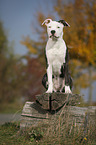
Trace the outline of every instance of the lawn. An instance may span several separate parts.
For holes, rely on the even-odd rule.
[[[1,126],[0,127],[0,144],[3,145],[96,145],[96,121],[92,122],[90,120],[86,131],[86,133],[82,127],[75,126],[75,124],[73,124],[69,125],[66,120],[65,123],[62,124],[62,119],[60,120],[56,120],[58,121],[53,123],[55,124],[51,125],[46,123],[47,124],[40,124],[36,127],[32,127],[25,129],[20,129],[20,123],[16,122],[15,123],[13,122],[7,123]]]

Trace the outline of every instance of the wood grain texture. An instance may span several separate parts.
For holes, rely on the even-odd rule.
[[[89,118],[92,119],[96,119],[96,106],[82,107],[80,107],[74,106],[80,102],[80,100],[81,96],[76,94],[69,94],[57,93],[53,93],[51,94],[47,94],[37,95],[36,98],[36,102],[26,102],[23,108],[21,116],[21,120],[20,127],[23,128],[33,126],[37,126],[38,124],[42,124],[46,123],[51,124],[57,121],[58,119],[63,118],[64,122],[66,120],[71,123],[74,122],[79,125],[86,123],[86,119],[87,119],[87,123]],[[50,106],[50,99],[51,101],[51,109]],[[48,98],[51,96],[51,99]]]

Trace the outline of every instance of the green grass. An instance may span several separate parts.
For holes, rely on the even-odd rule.
[[[2,144],[7,145],[26,145],[35,144],[33,145],[37,144],[38,141],[43,138],[43,134],[40,130],[36,128],[37,129],[20,130],[20,125],[16,123],[5,123],[4,125],[0,126],[0,145],[4,145]]]
[[[84,129],[81,125],[81,127],[79,127],[73,123],[74,124],[68,124],[67,120],[66,120],[62,122],[62,120],[60,117],[58,121],[58,118],[57,121],[54,122],[53,125],[46,122],[46,124],[40,124],[36,127],[32,127],[25,129],[27,130],[23,129],[21,131],[20,126],[20,124],[18,123],[7,123],[1,126],[0,127],[0,144],[3,145],[96,145],[96,121],[90,120],[86,130],[86,133],[84,133]]]
[[[29,137],[28,139],[27,135],[23,134],[25,135],[22,134],[21,136],[20,131],[20,126],[18,124],[14,123],[7,123],[3,125],[0,127],[0,144],[3,145],[3,144],[6,145],[25,145],[29,144]]]

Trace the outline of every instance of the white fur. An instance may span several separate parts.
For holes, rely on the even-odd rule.
[[[51,19],[47,19],[42,23],[45,24],[47,26],[47,30],[48,36],[49,37],[48,40],[46,47],[46,55],[48,63],[47,73],[48,77],[48,89],[46,93],[51,93],[61,86],[62,83],[64,83],[64,80],[62,80],[62,81],[58,79],[59,78],[61,66],[62,66],[64,62],[65,64],[66,49],[66,45],[63,39],[63,26],[64,28],[63,24],[55,21],[52,21]],[[70,87],[68,86],[66,86],[65,89],[65,93],[71,93]],[[57,79],[53,79],[52,81],[52,74],[55,74],[57,76]],[[54,30],[55,32],[54,36],[56,37],[53,37],[51,31]],[[56,82],[57,80],[57,84]],[[61,85],[60,83],[61,81]],[[55,85],[56,84],[58,85]]]
[[[65,86],[65,93],[72,93],[69,86]]]

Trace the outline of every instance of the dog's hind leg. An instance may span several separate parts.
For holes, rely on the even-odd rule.
[[[47,74],[48,73],[44,74],[42,81],[42,83],[46,90],[48,89],[48,79]]]
[[[61,69],[61,73],[62,71],[61,76],[63,79],[62,87],[60,91],[63,92],[65,87],[65,93],[72,93],[71,90],[72,87],[70,87],[70,81],[71,83],[70,79],[70,76],[68,68],[68,63],[67,63],[63,64],[63,65]]]
[[[70,75],[68,69],[68,65],[66,63],[66,67],[65,80],[65,93],[72,93],[70,86]]]

